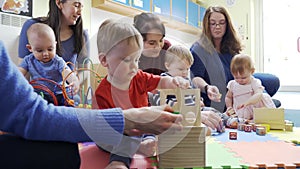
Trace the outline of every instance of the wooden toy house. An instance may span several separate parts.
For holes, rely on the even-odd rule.
[[[177,102],[173,107],[174,111],[179,113],[183,115],[183,119],[182,123],[184,127],[182,131],[174,133],[173,131],[168,131],[158,136],[158,154],[159,168],[180,168],[205,167],[205,127],[201,127],[200,100],[200,89],[166,89],[160,91],[160,98],[161,104],[166,102],[167,96],[172,95],[176,96]],[[185,105],[184,97],[192,95],[195,99],[195,105]]]

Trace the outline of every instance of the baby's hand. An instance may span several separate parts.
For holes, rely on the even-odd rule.
[[[76,80],[72,82],[68,85],[73,89],[71,90],[75,93],[73,94],[77,94],[79,90],[80,86],[79,81],[76,81]]]
[[[152,139],[147,139],[143,141],[142,141],[138,150],[138,152],[146,156],[147,157],[153,156],[155,155],[156,147],[156,141]]]
[[[226,111],[226,114],[229,116],[236,116],[236,114],[233,108],[232,107],[228,107]]]
[[[178,76],[175,76],[177,77],[174,77],[172,81],[175,85],[179,87],[179,88],[186,89],[190,87],[190,82],[182,77]]]

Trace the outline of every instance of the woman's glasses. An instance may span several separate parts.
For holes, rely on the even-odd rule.
[[[217,26],[222,27],[224,27],[226,25],[226,21],[222,21],[224,22],[215,23],[217,22],[210,22],[209,24],[211,28],[216,28]]]

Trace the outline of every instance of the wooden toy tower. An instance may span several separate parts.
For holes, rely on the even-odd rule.
[[[174,111],[179,113],[183,115],[183,130],[175,133],[171,131],[168,131],[158,136],[158,154],[159,168],[180,168],[205,167],[205,127],[201,127],[200,100],[200,89],[165,89],[160,91],[160,103],[166,103],[167,96],[176,96],[177,102],[173,107]],[[195,97],[195,105],[186,105],[184,97],[192,96]]]

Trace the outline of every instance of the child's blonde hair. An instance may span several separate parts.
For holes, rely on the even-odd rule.
[[[244,74],[245,70],[253,71],[254,73],[255,67],[254,69],[254,64],[250,56],[245,54],[238,54],[234,56],[231,62],[230,69],[231,69],[231,73],[235,75],[235,74],[239,73],[240,74]]]
[[[53,30],[49,25],[42,23],[34,23],[36,24],[32,24],[29,28],[26,33],[27,33],[27,36],[29,44],[33,42],[31,41],[35,38],[33,37],[51,37],[55,42],[55,35]]]
[[[186,47],[179,45],[174,45],[170,46],[167,50],[167,52],[165,58],[165,62],[170,64],[171,63],[176,59],[174,58],[177,58],[181,60],[185,61],[190,65],[192,65],[194,61],[193,57],[191,53]]]
[[[140,49],[140,53],[142,53],[143,45],[143,40],[141,35],[135,27],[131,24],[122,22],[118,22],[114,20],[110,19],[103,21],[98,30],[97,39],[98,54],[102,53],[106,55],[112,48],[121,42],[123,42],[125,39],[129,45],[133,44],[137,44]]]

